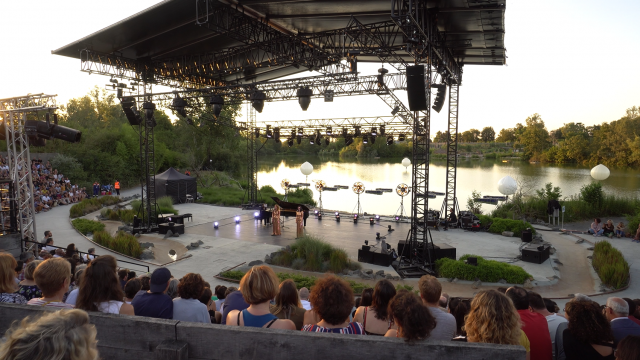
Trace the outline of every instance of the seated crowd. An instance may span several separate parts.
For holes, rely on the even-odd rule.
[[[174,279],[169,269],[161,267],[140,276],[125,269],[118,269],[116,259],[108,255],[94,258],[88,263],[74,266],[66,257],[55,257],[42,260],[31,259],[23,266],[24,280],[19,281],[16,272],[17,262],[11,255],[0,253],[0,302],[52,307],[62,309],[37,319],[27,319],[15,324],[5,334],[6,342],[0,346],[0,359],[40,359],[43,351],[72,351],[85,354],[87,359],[97,358],[96,331],[89,321],[86,311],[248,327],[402,338],[408,342],[435,340],[517,345],[526,349],[526,359],[638,359],[640,355],[640,301],[610,297],[603,307],[580,293],[567,303],[562,317],[555,302],[517,286],[495,290],[482,290],[471,299],[448,297],[436,277],[425,275],[418,281],[419,294],[404,290],[397,290],[389,280],[379,280],[373,289],[366,289],[357,299],[347,281],[331,274],[318,279],[312,289],[298,289],[292,280],[280,281],[269,266],[255,266],[242,277],[238,288],[219,286],[212,289],[200,274],[190,273],[179,279]]]
[[[615,227],[612,220],[608,220],[606,223],[602,224],[602,220],[599,218],[595,218],[590,227],[585,233],[591,234],[595,237],[606,236],[610,238],[617,237],[617,238],[632,237],[631,241],[636,243],[640,243],[640,223],[637,229],[633,228],[627,233],[623,222],[619,222]]]

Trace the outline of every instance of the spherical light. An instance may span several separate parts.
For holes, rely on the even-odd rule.
[[[410,159],[406,158],[404,158],[401,163],[403,165],[401,166],[407,167],[411,165],[411,163]]]
[[[301,171],[303,175],[307,176],[311,174],[313,171],[313,165],[308,162],[306,162],[301,165],[300,170]]]
[[[506,195],[513,195],[516,191],[518,186],[516,180],[509,176],[506,176],[499,180],[498,185],[498,190],[501,194]]]
[[[592,177],[596,180],[603,180],[607,179],[610,175],[610,170],[605,166],[601,164],[600,164],[592,168],[590,173]]]

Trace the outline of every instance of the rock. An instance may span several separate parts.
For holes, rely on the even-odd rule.
[[[136,233],[135,235],[134,233],[134,237],[139,238],[141,236],[140,233]]]
[[[507,284],[507,281],[504,279],[500,279],[498,282],[498,283],[503,284]]]
[[[584,242],[586,240],[582,239],[579,239],[574,243],[579,244],[580,244]]]
[[[460,280],[458,278],[454,278],[451,282],[454,283],[456,283]]]
[[[261,265],[263,264],[263,261],[258,260],[254,260],[254,261],[249,262],[248,266],[252,266]]]
[[[588,247],[587,250],[592,251],[594,250],[594,247]]]
[[[142,242],[144,243],[140,243],[140,246],[145,249],[152,247],[154,247],[154,244],[150,242]]]
[[[373,280],[374,278],[375,277],[371,274],[363,273],[361,275],[360,273],[360,277],[363,279],[368,280]]]
[[[174,233],[170,230],[168,230],[166,234],[164,236],[165,239],[171,237],[173,234]]]
[[[143,250],[140,256],[140,259],[143,260],[150,260],[155,259],[155,257],[153,251],[149,249],[144,249],[146,250]]]
[[[362,272],[364,274],[372,275],[373,274],[373,270],[371,269],[363,269]]]
[[[392,280],[399,281],[401,279],[400,276],[394,276],[393,275]]]
[[[88,237],[92,237],[93,235],[93,233],[91,232],[89,232],[85,235]]]
[[[385,277],[385,279],[390,280],[394,279],[393,278],[393,275],[389,274],[386,274]]]
[[[560,260],[556,259],[552,260],[557,264],[559,265],[563,265],[563,264]]]
[[[589,259],[592,259],[592,256],[590,255],[586,257]]]
[[[559,271],[559,268],[555,266],[551,268],[555,270],[558,271]]]
[[[479,280],[477,280],[472,284],[472,288],[474,289],[478,289],[482,284],[483,283]]]
[[[533,234],[533,239],[538,240],[542,240],[543,238],[542,239],[542,235],[538,234],[535,234],[534,236]]]
[[[377,270],[375,274],[377,275],[384,276],[384,270]]]
[[[205,243],[201,240],[196,241],[201,245]]]
[[[191,242],[190,245],[192,248],[196,248],[199,247],[199,243],[197,242]]]
[[[552,255],[556,253],[556,249],[553,247],[551,247],[550,250],[550,254]]]
[[[125,233],[133,236],[133,235],[132,231],[125,231]]]
[[[188,245],[184,247],[188,250],[191,250],[193,248],[189,245]]]
[[[266,255],[265,258],[264,262],[267,264],[271,264],[272,262],[271,257],[270,255]]]
[[[347,268],[343,269],[342,274],[345,275],[349,275],[350,272],[349,269],[345,269]]]
[[[533,285],[530,279],[526,279],[528,280],[525,280],[523,287],[526,289],[532,289],[533,287]]]
[[[503,233],[502,231],[502,236],[509,237],[513,237],[514,235],[514,233],[510,231],[504,231]]]

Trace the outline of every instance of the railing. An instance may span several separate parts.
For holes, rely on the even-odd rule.
[[[23,239],[21,242],[21,251],[23,252],[27,251],[31,251],[35,248],[36,249],[46,246],[67,251],[65,247],[60,247],[52,245],[45,245],[39,242]],[[150,267],[148,265],[140,264],[133,262],[122,260],[116,258],[118,263],[125,263],[134,265],[139,266],[146,269],[147,274],[150,270]],[[91,254],[82,251],[76,250],[80,255],[90,255],[96,257],[100,256],[95,254]],[[31,243],[33,244],[27,248],[27,243]],[[36,252],[36,256],[38,255]]]

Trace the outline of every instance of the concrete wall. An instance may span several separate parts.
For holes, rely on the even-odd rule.
[[[179,360],[196,359],[245,360],[320,360],[389,359],[414,360],[435,359],[447,360],[452,359],[474,360],[479,359],[526,359],[525,349],[519,346],[431,341],[408,344],[400,339],[349,335],[310,333],[294,331],[261,329],[205,324],[97,313],[90,313],[91,321],[97,327],[98,348],[102,359],[174,359]],[[26,305],[0,304],[0,330],[3,334],[14,320],[19,320],[27,316],[38,316],[49,309]]]

